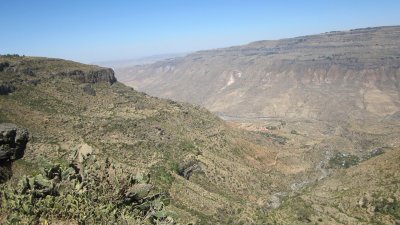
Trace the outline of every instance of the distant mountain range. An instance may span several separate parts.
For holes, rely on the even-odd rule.
[[[139,90],[155,96],[203,105],[211,111],[230,116],[303,118],[323,120],[364,120],[396,117],[400,110],[400,25],[389,27],[379,27],[330,32],[321,34],[270,41],[258,41],[245,45],[192,53],[184,57],[161,61],[151,64],[136,66],[116,71],[123,82]]]
[[[107,61],[103,61],[93,62],[92,64],[108,67],[115,69],[119,69],[138,65],[149,64],[162,60],[164,60],[178,57],[182,57],[190,53],[172,53],[170,54],[165,54],[155,55],[130,59],[115,60]]]

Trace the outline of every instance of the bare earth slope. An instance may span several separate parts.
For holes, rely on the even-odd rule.
[[[271,41],[260,41],[241,46],[197,52],[184,57],[131,68],[119,71],[117,75],[123,77],[122,82],[152,95],[199,104],[212,111],[231,116],[307,118],[328,120],[367,119],[375,119],[393,115],[400,110],[400,26],[359,29],[341,32],[335,32]]]

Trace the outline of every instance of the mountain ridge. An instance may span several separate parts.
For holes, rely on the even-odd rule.
[[[214,112],[235,116],[271,116],[331,120],[357,120],[380,119],[394,114],[400,110],[400,68],[399,42],[400,26],[390,26],[349,30],[344,32],[333,32],[272,41],[260,41],[241,46],[197,52],[184,57],[131,68],[127,71],[118,71],[117,76],[131,77],[121,81],[140,90],[156,96],[199,104]]]

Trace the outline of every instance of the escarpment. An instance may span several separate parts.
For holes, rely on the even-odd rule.
[[[219,49],[195,52],[184,57],[162,61],[151,64],[116,70],[117,74],[124,78],[121,81],[139,90],[153,95],[202,105],[210,110],[223,115],[247,117],[281,117],[336,121],[353,120],[379,120],[400,111],[400,26],[358,29],[340,32],[334,32],[270,41],[258,41],[245,45]]]

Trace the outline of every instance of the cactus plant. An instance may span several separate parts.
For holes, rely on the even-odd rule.
[[[25,176],[21,178],[17,186],[6,185],[0,191],[1,206],[0,211],[7,215],[6,223],[40,223],[40,221],[51,221],[55,218],[73,223],[84,224],[110,223],[125,224],[146,222],[157,224],[174,224],[173,220],[165,209],[164,201],[169,197],[162,193],[150,193],[153,189],[148,175],[143,173],[131,174],[114,165],[110,159],[102,161],[98,160],[93,157],[87,157],[84,162],[77,165],[74,160],[67,166],[61,166],[60,164],[44,163],[41,174],[34,176]]]

